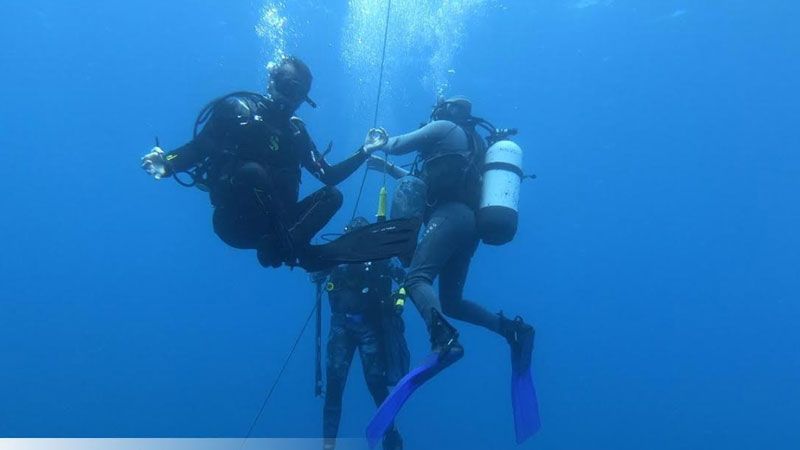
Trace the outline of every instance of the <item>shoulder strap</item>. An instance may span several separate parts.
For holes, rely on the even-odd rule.
[[[292,130],[295,136],[307,135],[308,133],[306,126],[303,120],[295,115],[290,118],[290,123],[292,126]]]
[[[209,121],[216,111],[218,107],[226,101],[237,97],[252,101],[257,104],[265,102],[269,99],[258,93],[247,91],[236,91],[217,98],[208,103],[199,113],[196,119],[193,131],[193,137],[197,137],[202,127]]]
[[[459,125],[464,132],[468,141],[469,166],[477,168],[478,167],[486,149],[482,138],[473,127],[475,126],[463,125]]]

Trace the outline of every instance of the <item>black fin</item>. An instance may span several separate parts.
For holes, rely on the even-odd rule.
[[[340,264],[356,263],[383,260],[395,257],[407,257],[413,254],[416,248],[421,222],[416,218],[406,218],[375,223],[363,227],[346,234],[327,244],[311,246],[302,259],[300,265],[307,270],[318,270]]]

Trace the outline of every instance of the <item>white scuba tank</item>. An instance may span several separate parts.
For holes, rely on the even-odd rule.
[[[518,205],[521,183],[524,177],[522,166],[523,152],[519,145],[509,140],[500,140],[487,149],[483,168],[481,201],[477,216],[478,232],[484,243],[492,245],[501,245],[511,241],[515,236],[518,225]]]

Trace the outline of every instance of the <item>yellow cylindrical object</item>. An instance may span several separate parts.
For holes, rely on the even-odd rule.
[[[386,186],[382,186],[379,192],[379,196],[378,209],[376,216],[379,220],[385,220],[386,216],[387,204],[388,191]]]

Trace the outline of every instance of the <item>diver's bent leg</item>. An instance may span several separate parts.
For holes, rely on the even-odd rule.
[[[238,207],[221,204],[218,204],[214,210],[212,219],[213,229],[216,235],[226,244],[237,249],[252,249],[257,247],[259,240],[262,236],[258,226],[254,226],[255,221],[247,220],[248,215],[243,213]]]
[[[214,230],[226,243],[238,248],[255,248],[260,263],[265,267],[279,267],[287,256],[286,234],[282,229],[284,206],[279,199],[286,197],[273,190],[282,186],[275,186],[267,168],[257,162],[245,162],[235,168],[225,182],[220,182],[212,191],[212,202],[215,206],[214,221]]]
[[[311,240],[331,219],[340,208],[343,202],[343,195],[338,189],[332,186],[326,186],[308,196],[302,200],[296,205],[293,223],[289,228],[292,239],[295,245],[299,248],[307,246]]]
[[[477,303],[463,298],[463,290],[468,273],[472,255],[477,245],[477,241],[470,247],[462,248],[459,254],[455,255],[441,273],[439,283],[439,288],[443,314],[449,317],[483,327],[502,335],[500,316],[489,311]]]
[[[217,185],[211,192],[212,201],[215,206],[213,217],[213,227],[216,234],[227,244],[235,248],[244,249],[257,248],[260,240],[267,234],[271,232],[272,225],[269,212],[264,206],[257,193],[266,191],[268,180],[267,172],[261,164],[250,162],[241,165],[231,173],[228,182]]]
[[[479,244],[479,239],[474,211],[465,205],[460,203],[448,204],[448,217],[452,231],[452,244],[456,250],[441,271],[439,283],[439,292],[443,315],[484,327],[495,332],[500,332],[500,324],[499,317],[476,303],[463,299],[463,292],[472,258]]]
[[[405,287],[411,297],[412,301],[428,327],[430,327],[432,320],[432,310],[441,310],[441,305],[432,284],[433,282],[419,276],[412,278],[406,278]]]
[[[433,321],[432,313],[434,309],[441,311],[440,301],[433,287],[433,283],[456,250],[453,240],[454,234],[450,228],[450,220],[448,216],[448,209],[443,206],[434,211],[426,226],[422,239],[419,243],[413,258],[404,284],[413,302],[429,328]]]
[[[342,398],[350,366],[355,350],[355,344],[350,340],[346,326],[342,317],[334,314],[331,318],[331,328],[328,341],[326,370],[327,374],[327,383],[323,414],[323,435],[325,442],[325,449],[333,449],[338,431],[342,410]]]
[[[332,186],[327,186],[306,197],[295,206],[295,221],[289,230],[293,247],[293,262],[310,272],[324,270],[329,268],[333,265],[320,256],[318,252],[313,251],[315,247],[310,244],[313,237],[326,225],[341,206],[343,199],[342,193]]]
[[[448,273],[448,281],[455,283],[450,290],[460,300],[467,269],[472,255],[476,249],[478,240],[474,212],[466,205],[456,202],[442,204],[433,213],[426,229],[425,234],[417,249],[407,276],[405,286],[425,320],[430,327],[432,307],[442,312],[444,298],[437,297],[432,285],[436,277]],[[448,291],[442,293],[448,295]]]

